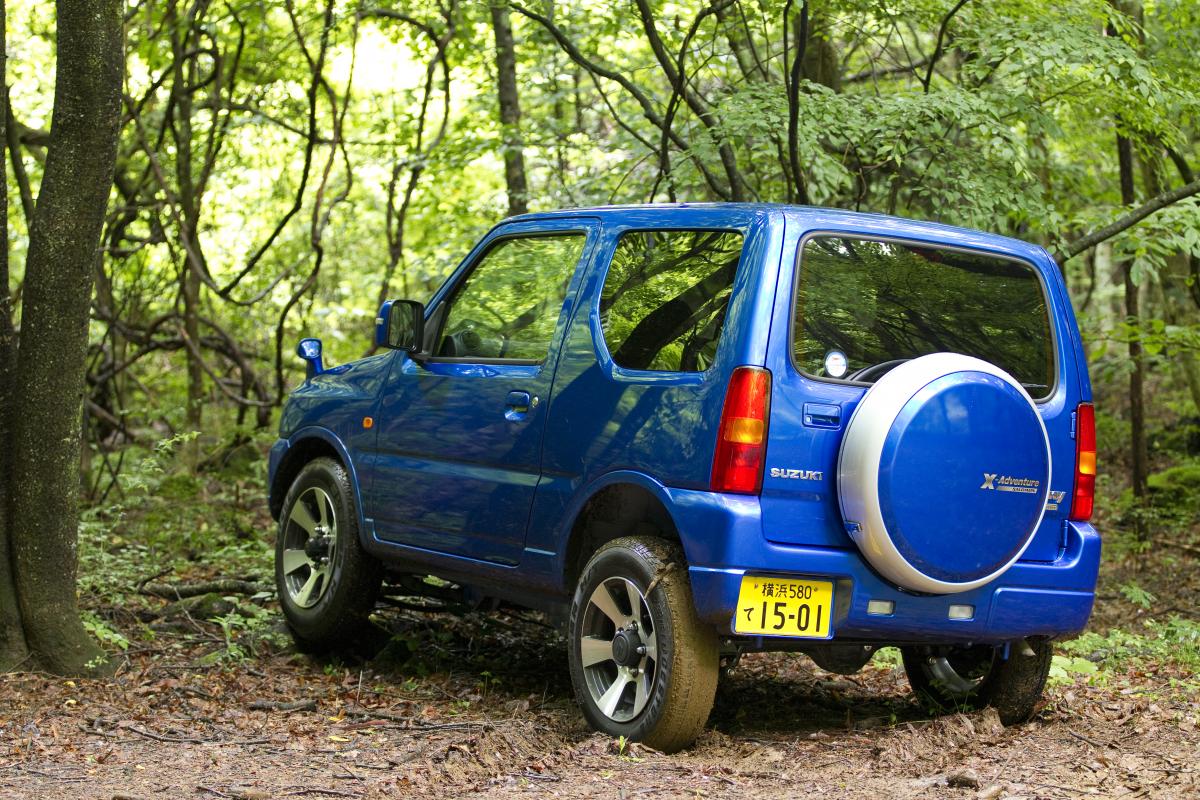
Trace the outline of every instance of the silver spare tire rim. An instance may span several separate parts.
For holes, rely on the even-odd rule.
[[[310,608],[318,603],[329,589],[336,554],[337,520],[334,504],[329,494],[315,485],[302,492],[292,506],[283,531],[284,541],[281,566],[284,587],[291,602],[301,608]]]
[[[584,609],[578,644],[585,684],[596,707],[609,718],[617,722],[630,722],[646,708],[657,678],[657,644],[656,629],[645,597],[633,581],[620,577],[613,577],[603,581],[595,588]]]
[[[881,575],[898,586],[929,594],[948,594],[972,590],[995,580],[1018,560],[1032,541],[1044,515],[1052,468],[1049,438],[1037,405],[1018,381],[999,367],[976,358],[954,353],[935,353],[911,360],[891,370],[870,387],[853,412],[840,446],[837,488],[840,509],[849,535],[865,558]],[[1009,385],[1023,400],[1038,428],[1045,459],[1045,471],[1036,475],[1038,490],[1036,495],[1037,513],[1011,557],[988,574],[973,579],[958,581],[941,579],[924,573],[900,552],[889,533],[879,495],[882,450],[894,420],[922,388],[945,376],[971,372],[992,376]],[[948,520],[947,531],[953,530]]]

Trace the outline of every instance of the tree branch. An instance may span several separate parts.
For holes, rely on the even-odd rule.
[[[785,69],[788,110],[788,154],[796,196],[802,204],[808,205],[810,201],[799,155],[798,124],[799,120],[799,99],[804,60],[809,32],[809,11],[807,2],[803,2],[793,25],[795,34],[795,51],[790,70]],[[787,18],[787,8],[786,6],[783,22],[786,38]]]
[[[1088,249],[1121,233],[1157,211],[1189,197],[1200,193],[1200,178],[1182,186],[1161,193],[1108,225],[1075,240],[1067,245],[1065,251],[1056,258],[1060,265],[1071,258]]]
[[[916,75],[918,69],[930,63],[930,58],[926,57],[917,60],[916,62],[877,69],[867,69],[841,79],[843,84],[860,82],[899,75]]]
[[[30,182],[21,153],[17,124],[13,115],[11,105],[6,95],[6,144],[10,155],[14,177],[18,187],[21,205],[27,228],[32,224],[35,205]]]
[[[949,25],[953,18],[968,0],[959,0],[943,18],[939,29],[934,53],[929,57],[926,75],[922,81],[924,93],[928,93],[935,68],[938,62],[944,53],[944,39]]]
[[[647,0],[635,0],[648,42],[666,77],[672,86],[673,92],[679,94],[712,137],[725,170],[729,186],[730,200],[741,201],[745,199],[745,181],[737,164],[736,156],[726,135],[719,129],[720,125],[707,102],[692,91],[688,85],[687,76],[674,64],[656,27],[653,12]],[[719,0],[700,12],[697,24],[704,18],[729,5],[730,0]]]
[[[660,131],[664,130],[665,122],[648,97],[629,79],[615,69],[607,68],[587,58],[556,24],[548,18],[514,2],[510,4],[512,9],[538,23],[553,37],[560,47],[574,62],[594,76],[597,75],[616,82],[632,96],[641,108],[645,117],[649,121]],[[722,185],[698,157],[693,160],[711,190],[720,198],[726,200],[732,199],[730,189]],[[675,130],[666,127],[672,142],[683,151],[691,150],[690,145]]]

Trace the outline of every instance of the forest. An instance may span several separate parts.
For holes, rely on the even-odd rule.
[[[17,797],[192,797],[553,795],[781,796],[814,790],[849,797],[1183,796],[1198,791],[1200,620],[1200,142],[1200,2],[1191,0],[601,0],[0,0],[4,177],[0,187],[0,794]],[[1056,646],[1046,703],[1026,729],[1003,729],[992,713],[972,709],[933,719],[910,697],[895,651],[882,650],[860,675],[838,677],[793,654],[750,655],[722,681],[709,730],[693,750],[674,757],[588,733],[573,710],[562,637],[542,616],[512,608],[463,614],[430,599],[394,598],[376,612],[380,639],[367,655],[297,653],[278,614],[272,561],[277,527],[266,507],[266,459],[286,396],[305,379],[297,341],[320,336],[331,365],[373,354],[375,316],[386,299],[427,300],[485,232],[506,216],[557,208],[710,201],[788,203],[897,215],[1004,234],[1046,247],[1062,269],[1082,332],[1095,396],[1099,451],[1095,523],[1105,539],[1100,585],[1089,631]]]

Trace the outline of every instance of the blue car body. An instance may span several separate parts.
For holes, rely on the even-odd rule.
[[[671,525],[683,546],[697,613],[723,635],[731,637],[739,587],[745,574],[820,578],[835,583],[830,636],[836,641],[890,643],[1002,643],[1029,636],[1059,637],[1082,630],[1090,616],[1100,556],[1100,538],[1090,523],[1068,519],[1068,503],[1050,504],[1020,558],[997,579],[962,593],[928,594],[900,588],[868,566],[842,520],[834,475],[844,429],[867,388],[808,377],[792,359],[791,330],[799,248],[813,234],[845,234],[995,254],[1031,264],[1044,286],[1053,348],[1055,383],[1036,404],[1054,457],[1049,488],[1070,498],[1075,478],[1075,410],[1092,399],[1083,348],[1059,268],[1043,248],[1011,239],[937,224],[825,209],[769,205],[709,204],[602,208],[527,215],[503,221],[483,238],[426,306],[430,321],[479,257],[497,240],[521,234],[574,230],[586,236],[545,360],[539,363],[418,357],[394,349],[324,371],[295,389],[285,407],[269,465],[270,507],[277,517],[291,481],[306,461],[318,455],[334,455],[349,469],[356,495],[363,548],[396,572],[439,575],[487,596],[558,611],[570,600],[583,548],[580,520],[591,505],[613,496]],[[610,257],[622,232],[703,228],[738,231],[745,237],[721,337],[711,367],[698,373],[631,370],[615,364],[601,333],[600,298]],[[709,489],[718,427],[730,374],[739,366],[763,367],[772,375],[767,466],[814,465],[830,478],[819,482],[790,480],[785,469],[766,471],[759,494],[729,494]],[[772,637],[749,637],[746,646],[769,648],[786,644]],[[971,606],[971,614],[951,619],[950,605]]]

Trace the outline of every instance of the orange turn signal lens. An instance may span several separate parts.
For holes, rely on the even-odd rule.
[[[764,420],[755,418],[742,417],[728,419],[723,435],[724,440],[732,443],[750,445],[758,445],[762,443],[765,427]]]

